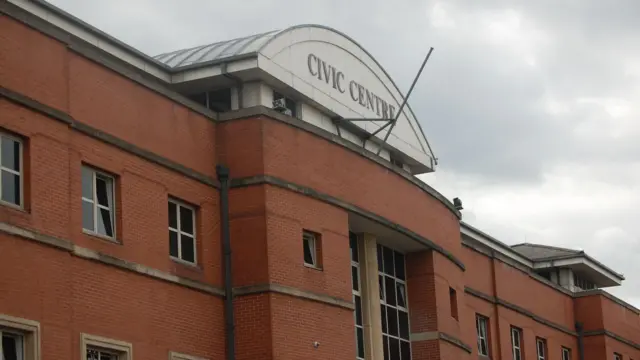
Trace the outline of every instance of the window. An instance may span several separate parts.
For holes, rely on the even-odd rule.
[[[24,360],[24,340],[23,335],[9,331],[0,331],[2,342],[0,346],[2,350],[2,360]]]
[[[622,355],[618,353],[614,353],[614,360],[621,360],[623,359]]]
[[[478,354],[482,356],[489,356],[488,337],[488,318],[477,314],[476,317],[476,326],[477,336],[478,350]]]
[[[537,338],[536,340],[537,356],[537,360],[546,360],[546,353],[547,351],[546,340],[541,338]]]
[[[0,201],[4,203],[11,204],[17,206],[22,207],[23,197],[22,182],[23,184],[22,145],[21,141],[13,137],[0,132]]]
[[[115,227],[114,178],[111,176],[88,167],[82,166],[82,219],[83,229],[87,232],[111,238],[115,238]]]
[[[562,360],[571,360],[571,350],[567,348],[563,347],[562,348]]]
[[[411,359],[411,349],[409,335],[408,302],[405,279],[406,281],[405,259],[404,255],[387,247],[377,244],[377,257],[379,273],[380,302],[384,357],[385,360],[396,359]]]
[[[361,300],[359,255],[358,242],[356,234],[350,232],[349,235],[351,255],[352,285],[352,290],[353,300],[355,305],[354,318],[356,338],[356,358],[361,360],[365,358],[364,341],[364,335],[362,311],[362,304]]]
[[[89,360],[117,360],[118,358],[118,353],[113,351],[100,349],[90,346],[88,347],[87,348],[86,359]]]
[[[320,268],[320,258],[319,254],[320,244],[320,237],[318,234],[304,230],[303,233],[303,249],[304,265],[316,268]]]
[[[175,352],[170,352],[169,355],[169,359],[172,360],[207,360],[207,359],[199,357],[189,355]]]
[[[514,327],[511,327],[511,340],[512,346],[513,360],[522,360],[522,342],[521,344],[522,336],[522,330],[518,328]]]
[[[451,315],[454,319],[458,320],[457,298],[456,290],[452,288],[449,289],[450,305],[450,309]]]
[[[86,360],[131,360],[132,356],[132,345],[125,342],[87,334],[81,334],[81,347],[82,357]]]
[[[197,103],[213,111],[220,112],[226,112],[231,110],[231,88],[223,88],[215,90],[188,95],[187,97]]]
[[[0,314],[0,359],[7,360],[40,360],[39,350],[40,346],[39,341],[39,323],[28,320],[16,318]]]
[[[169,228],[169,252],[171,257],[178,260],[194,264],[196,263],[196,229],[195,212],[194,208],[175,200],[169,200],[168,204]]]

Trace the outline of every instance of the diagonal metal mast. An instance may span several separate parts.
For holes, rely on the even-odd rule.
[[[412,84],[401,106],[396,115],[396,118],[389,122],[384,126],[379,129],[371,135],[373,136],[384,129],[390,124],[392,124],[388,131],[385,135],[383,142],[387,142],[388,138],[396,124],[413,90],[426,64],[429,59],[434,48],[431,47],[422,64],[415,78],[414,79]],[[377,152],[377,155],[379,155],[383,147],[380,147]]]

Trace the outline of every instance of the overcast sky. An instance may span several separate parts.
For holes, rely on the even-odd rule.
[[[640,228],[640,124],[637,120],[640,113],[640,2],[632,0],[608,2],[599,0],[563,1],[539,0],[431,1],[335,0],[313,1],[279,0],[212,1],[134,0],[89,1],[85,0],[54,0],[50,2],[149,55],[306,23],[323,24],[342,31],[363,45],[386,69],[405,92],[430,46],[436,48],[410,101],[440,162],[436,173],[421,177],[449,198],[462,198],[465,220],[509,244],[532,242],[582,249],[628,278],[622,287],[609,291],[640,308],[640,242],[637,235]]]

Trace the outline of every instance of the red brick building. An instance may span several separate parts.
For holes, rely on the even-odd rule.
[[[5,360],[66,359],[464,359],[589,360],[640,359],[640,311],[600,288],[619,285],[624,277],[582,252],[529,244],[508,246],[461,221],[460,208],[414,176],[435,170],[436,161],[417,119],[387,73],[364,48],[342,33],[320,26],[301,26],[149,57],[42,1],[0,0],[0,350]]]

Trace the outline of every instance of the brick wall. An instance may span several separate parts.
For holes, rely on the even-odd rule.
[[[222,299],[216,297],[72,256],[62,251],[6,235],[0,234],[0,251],[2,258],[0,265],[0,287],[6,291],[0,291],[0,313],[39,321],[42,329],[42,347],[43,359],[78,359],[80,346],[80,333],[86,333],[132,342],[136,358],[167,358],[168,351],[175,351],[212,358],[221,358],[224,354]]]

